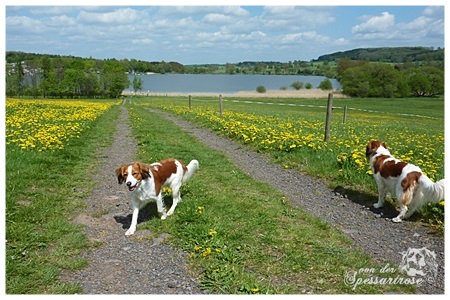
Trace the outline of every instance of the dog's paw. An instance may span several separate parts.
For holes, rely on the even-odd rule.
[[[402,218],[396,217],[391,220],[395,223],[401,223],[402,222]]]
[[[126,236],[133,235],[135,233],[135,229],[130,228],[130,229],[127,230],[125,234]]]
[[[167,217],[167,215],[162,215],[161,218],[161,220],[165,220]]]
[[[372,207],[377,208],[381,208],[384,206],[381,204],[376,203],[372,205],[374,206]]]

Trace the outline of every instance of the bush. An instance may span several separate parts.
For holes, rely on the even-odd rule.
[[[331,81],[327,78],[325,79],[320,83],[318,87],[323,90],[331,90],[333,89]]]
[[[411,68],[403,71],[388,64],[380,63],[367,63],[360,66],[348,68],[342,74],[340,81],[344,94],[356,97],[381,97],[385,98],[392,97],[425,96],[430,96],[443,94],[444,71],[434,67],[428,67]]]
[[[266,88],[263,86],[261,85],[257,87],[256,90],[257,92],[261,93],[265,93],[266,92]]]
[[[306,83],[305,88],[307,89],[311,89],[312,88],[312,84],[310,83]]]
[[[303,87],[304,83],[299,81],[295,81],[297,82],[293,82],[291,85],[291,87],[297,90],[299,90]]]

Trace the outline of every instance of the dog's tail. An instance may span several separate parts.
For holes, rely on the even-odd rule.
[[[406,214],[405,218],[407,218],[413,214],[415,210],[419,208],[429,202],[436,203],[444,199],[444,190],[445,192],[444,183],[444,178],[436,183],[432,181],[424,174],[420,174],[417,179],[417,184],[413,184],[413,185],[407,192],[403,194],[406,198],[413,196],[410,205]]]
[[[427,176],[423,175],[419,177],[419,183],[422,190],[423,196],[423,202],[429,202],[436,203],[444,199],[444,194],[445,190],[444,183],[444,179],[439,180],[441,181],[434,182],[430,180]]]
[[[194,159],[195,160],[191,160],[189,164],[186,166],[187,170],[183,177],[183,183],[189,180],[190,178],[199,167],[199,163],[198,161]]]

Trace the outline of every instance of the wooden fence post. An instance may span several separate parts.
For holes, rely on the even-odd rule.
[[[331,117],[332,112],[332,108],[333,94],[329,92],[328,97],[327,112],[326,116],[325,131],[324,141],[327,142],[329,141],[330,135]]]
[[[188,98],[188,102],[189,110],[191,110],[191,95],[189,95]]]
[[[219,105],[220,113],[220,117],[222,117],[223,108],[222,103],[222,96],[220,93],[219,98]]]
[[[347,105],[345,105],[344,108],[343,122],[345,125],[346,121],[347,107]]]

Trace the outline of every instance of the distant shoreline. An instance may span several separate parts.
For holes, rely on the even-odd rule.
[[[219,93],[224,97],[251,98],[318,98],[327,98],[329,93],[332,92],[333,94],[333,98],[347,98],[347,96],[342,94],[341,90],[326,91],[319,89],[303,89],[299,90],[268,90],[264,93],[260,93],[255,91],[241,91],[234,93],[220,93],[198,92],[189,93],[171,92],[137,92],[137,95],[142,96],[172,96],[170,97],[183,96],[187,97],[190,95],[193,97],[218,97]],[[135,94],[131,91],[123,91],[122,94],[124,96],[129,96]]]

